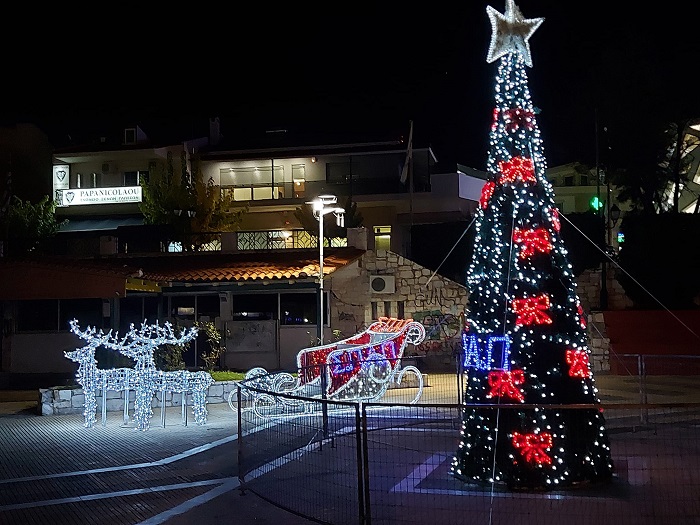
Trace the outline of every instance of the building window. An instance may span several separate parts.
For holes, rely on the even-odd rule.
[[[308,324],[313,325],[317,324],[317,293],[282,293],[280,296],[280,325],[304,325]],[[326,310],[326,315],[324,315],[324,323],[327,327],[328,319],[327,311],[328,299],[327,293],[324,292],[324,306]]]
[[[391,226],[375,226],[374,231],[375,251],[380,250],[390,250],[391,242]]]
[[[373,301],[372,303],[371,301],[371,317],[372,321],[377,320],[378,318],[378,303]]]
[[[564,186],[574,186],[574,176],[565,176],[564,179]]]
[[[255,167],[227,168],[220,170],[220,184],[222,197],[228,197],[232,196],[235,201],[268,200],[284,198],[284,166],[259,166]]]
[[[102,299],[62,299],[59,303],[59,308],[60,312],[58,330],[70,330],[70,321],[77,318],[82,328],[89,326],[103,328],[103,304]]]
[[[586,175],[581,175],[580,178],[580,185],[583,186],[588,186],[589,182],[588,176]]]
[[[56,331],[58,323],[58,300],[30,300],[26,301],[17,301],[17,332],[44,331]]]
[[[278,294],[268,294],[259,293],[257,294],[234,294],[232,297],[232,319],[235,321],[260,320],[273,320],[278,318]]]
[[[64,299],[60,300],[41,300],[17,301],[17,332],[44,331],[70,331],[70,320],[77,319],[81,328],[89,326],[103,329],[103,321],[109,323],[109,319],[103,320],[103,310],[102,299]]]
[[[125,186],[136,186],[138,183],[138,172],[134,171],[129,171],[131,172],[126,172],[124,173],[123,184]]]
[[[405,302],[403,301],[397,301],[397,318],[402,319],[404,319],[405,313]]]
[[[142,323],[153,324],[160,319],[159,308],[161,302],[161,298],[156,296],[130,296],[119,299],[119,334],[125,334],[129,329],[132,322],[135,328],[139,328]]]
[[[129,145],[135,144],[137,136],[135,128],[126,128],[124,131],[124,144]]]
[[[123,181],[123,186],[136,186],[140,185],[141,181],[148,181],[148,171],[130,171],[124,172]]]
[[[340,162],[332,163],[330,162],[326,164],[326,179],[328,183],[339,184],[344,184],[349,182],[351,178],[351,162]]]
[[[305,164],[292,164],[292,174],[293,198],[303,198],[306,196],[305,187],[306,183]]]
[[[387,317],[391,317],[391,302],[389,301],[384,301],[384,316]]]

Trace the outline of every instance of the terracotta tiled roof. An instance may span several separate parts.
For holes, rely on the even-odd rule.
[[[232,253],[184,253],[178,254],[122,255],[85,259],[43,257],[39,259],[13,260],[0,258],[0,299],[68,297],[94,297],[98,296],[113,297],[115,292],[123,294],[127,286],[127,280],[161,285],[190,283],[197,284],[314,278],[319,272],[319,253],[314,249]],[[325,248],[324,253],[324,275],[329,275],[337,269],[358,260],[366,251],[354,248]]]
[[[189,253],[110,257],[93,261],[92,264],[114,268],[129,268],[134,275],[143,279],[160,283],[176,282],[183,283],[229,282],[273,279],[295,279],[316,276],[319,270],[319,253],[314,249],[309,250],[294,250],[229,253]],[[324,253],[324,275],[328,275],[337,269],[359,259],[365,251],[354,248],[325,248]]]

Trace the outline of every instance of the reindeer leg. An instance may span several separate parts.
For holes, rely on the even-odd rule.
[[[136,392],[136,396],[134,408],[134,417],[136,424],[135,430],[145,431],[149,429],[150,425],[150,419],[152,415],[152,398],[154,394],[154,389],[143,386],[139,386]]]
[[[89,428],[93,428],[96,422],[96,398],[94,390],[90,389],[84,389],[84,410],[83,414],[85,419],[84,423],[84,427]]]
[[[206,392],[200,388],[193,390],[193,407],[194,411],[195,423],[199,425],[204,425],[207,421],[206,396]]]

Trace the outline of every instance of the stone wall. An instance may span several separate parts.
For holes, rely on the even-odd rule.
[[[340,331],[343,338],[357,333],[380,316],[410,318],[423,323],[426,328],[426,340],[409,351],[427,358],[424,362],[432,361],[436,364],[454,366],[453,352],[461,347],[461,331],[468,293],[465,286],[443,277],[420,265],[393,252],[385,250],[368,250],[363,258],[361,265],[332,273],[331,291],[333,296],[331,303],[332,328]],[[370,276],[393,276],[396,287],[389,293],[378,293],[370,290]]]
[[[82,388],[63,388],[55,387],[53,388],[39,389],[39,402],[38,407],[39,415],[55,415],[78,414],[83,413],[85,397]],[[209,387],[206,399],[207,404],[212,404],[228,402],[228,396],[236,387],[237,381],[216,381]],[[107,412],[124,410],[125,392],[120,392],[108,390],[106,401]],[[166,392],[165,407],[181,407],[182,393]],[[97,404],[97,413],[101,413],[102,403],[102,391],[96,394]],[[152,408],[161,408],[161,399],[158,395],[153,397]],[[133,412],[135,393],[131,391],[129,397],[129,410]],[[192,407],[192,399],[190,394],[187,401],[188,406]]]
[[[403,307],[403,317],[424,321],[426,312],[439,312],[437,316],[444,319],[449,316],[460,318],[461,328],[468,301],[468,292],[465,286],[443,277],[391,251],[379,250],[375,252],[370,250],[366,254],[360,266],[346,269],[333,274],[331,288],[333,295],[331,310],[332,326],[345,337],[359,332],[373,320],[373,302],[379,316],[385,315],[385,308],[389,308],[388,316],[401,316],[399,309]],[[601,270],[585,270],[577,279],[577,291],[588,320],[589,346],[591,350],[591,364],[594,372],[609,371],[610,340],[607,334],[604,313],[600,309]],[[438,327],[437,333],[432,335],[416,351],[428,358],[432,358],[447,366],[454,366],[453,351],[461,349],[461,337]],[[633,304],[615,278],[613,271],[607,271],[608,310],[623,310],[632,308]],[[369,285],[370,275],[386,275],[395,277],[396,288],[393,293],[372,294]],[[435,320],[436,315],[431,315],[431,322]]]
[[[595,270],[586,270],[576,278],[577,284],[577,293],[578,293],[585,312],[591,312],[600,311],[600,300],[601,270],[597,269]],[[627,296],[623,288],[617,280],[613,271],[607,271],[608,310],[625,310],[633,308],[633,303]]]
[[[610,372],[610,339],[607,332],[604,312],[600,310],[600,290],[602,279],[602,270],[585,270],[577,279],[577,290],[583,309],[588,315],[588,324],[589,346],[591,353],[591,365],[594,372]],[[626,295],[623,288],[616,279],[613,271],[607,271],[608,310],[625,310],[633,307],[633,303]]]

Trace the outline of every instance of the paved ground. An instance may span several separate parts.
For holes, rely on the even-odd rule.
[[[155,410],[150,430],[142,433],[123,423],[121,412],[109,412],[105,428],[99,422],[92,430],[82,427],[82,415],[52,416],[37,416],[38,392],[0,392],[0,524],[140,524],[239,523],[300,525],[312,522],[280,509],[249,492],[242,495],[238,487],[236,448],[237,430],[236,417],[227,404],[209,405],[208,425],[201,426],[181,424],[179,407],[167,412],[165,427],[160,426],[159,408]],[[645,386],[649,403],[700,402],[700,380],[695,377],[648,378]],[[639,383],[636,379],[602,375],[596,378],[603,403],[639,403]],[[303,473],[285,473],[296,483],[304,483]],[[454,377],[447,377],[445,381],[454,382]]]

